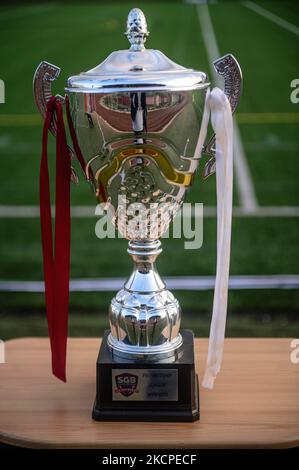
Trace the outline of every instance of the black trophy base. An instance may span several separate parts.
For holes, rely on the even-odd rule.
[[[97,377],[96,386],[97,390],[95,402],[92,414],[93,419],[99,421],[155,421],[192,422],[199,419],[199,394],[198,379],[195,372],[194,353],[194,339],[192,331],[184,330],[180,332],[183,338],[183,343],[174,362],[149,362],[143,361],[133,362],[115,357],[107,344],[108,331],[105,332],[97,360]]]

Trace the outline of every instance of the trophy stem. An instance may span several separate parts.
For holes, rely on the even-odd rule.
[[[173,356],[182,343],[181,335],[179,333],[181,310],[178,302],[171,292],[167,290],[155,267],[155,260],[162,251],[160,240],[154,241],[130,241],[128,251],[134,262],[133,272],[121,290],[117,294],[111,303],[109,314],[111,333],[107,339],[115,354],[124,357],[132,356],[136,358],[163,358]]]
[[[159,292],[165,289],[165,284],[161,279],[156,269],[155,262],[158,255],[162,252],[161,243],[158,239],[157,241],[141,242],[130,241],[127,251],[134,261],[134,269],[129,279],[125,284],[125,289],[132,292],[146,293],[155,292]]]

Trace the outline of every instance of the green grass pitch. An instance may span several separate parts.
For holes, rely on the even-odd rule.
[[[54,87],[54,93],[62,93],[67,77],[95,66],[114,50],[127,48],[127,41],[123,34],[128,10],[134,6],[141,7],[147,16],[150,33],[146,47],[161,50],[175,62],[210,73],[210,66],[198,20],[196,5],[179,2],[122,2],[47,3],[22,5],[0,5],[0,77],[5,83],[6,103],[0,105],[0,205],[39,205],[38,187],[42,121],[38,119],[32,95],[32,78],[36,67],[42,59],[62,67],[62,72]],[[212,3],[209,8],[221,55],[231,51],[241,64],[244,77],[244,90],[237,114],[241,136],[259,206],[299,206],[299,117],[299,104],[290,103],[291,81],[299,76],[299,37],[250,10],[238,1]],[[299,274],[299,217],[236,217],[233,221],[231,274]],[[254,291],[234,291],[230,292],[228,334],[277,335],[291,334],[290,321],[299,330],[299,321],[295,319],[299,306],[298,291]],[[121,240],[98,240],[94,233],[96,218],[72,220],[72,259],[71,274],[72,278],[127,276],[132,263],[126,253],[126,242]],[[0,218],[0,280],[42,280],[42,265],[39,219]],[[158,265],[161,275],[213,275],[215,271],[216,239],[216,218],[207,218],[204,222],[204,244],[199,251],[183,250],[183,240],[166,240]],[[18,294],[0,293],[0,338],[24,334],[45,334],[43,295],[35,294]],[[97,334],[107,323],[107,306],[112,294],[71,294],[71,334]],[[209,314],[212,306],[212,292],[177,292],[188,323],[199,334],[207,334]],[[188,197],[189,201],[215,205],[215,177],[202,181],[202,166]],[[299,6],[294,2],[263,1],[258,3],[287,21],[299,27]],[[96,200],[82,177],[78,186],[72,186],[72,205],[92,205]],[[54,143],[51,137],[50,156],[53,174]],[[239,206],[238,193],[235,186],[234,205]]]

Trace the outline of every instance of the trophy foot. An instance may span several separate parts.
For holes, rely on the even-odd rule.
[[[104,335],[97,362],[97,392],[92,415],[93,419],[97,421],[157,421],[192,422],[199,419],[199,394],[198,379],[195,372],[194,355],[194,342],[193,333],[189,330],[182,330],[181,334],[183,341],[180,351],[175,360],[170,362],[151,362],[139,360],[135,362],[130,359],[120,361],[115,356],[108,343],[108,330]]]
[[[118,340],[110,333],[107,339],[108,346],[112,349],[114,356],[118,358],[119,360],[124,359],[130,359],[131,361],[135,361],[142,360],[148,362],[164,362],[162,361],[170,362],[175,360],[181,353],[180,348],[183,342],[181,334],[178,334],[174,340],[170,342],[166,342],[161,345],[151,346],[152,347],[144,346],[140,346],[128,345],[128,344]]]

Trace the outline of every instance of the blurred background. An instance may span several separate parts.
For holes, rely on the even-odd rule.
[[[47,335],[44,295],[40,292],[43,278],[39,215],[39,169],[41,149],[42,120],[35,107],[32,95],[32,78],[39,61],[46,60],[62,68],[59,79],[54,83],[54,92],[62,94],[68,77],[97,65],[112,51],[129,47],[124,34],[127,14],[132,7],[139,7],[145,12],[151,34],[146,44],[148,48],[159,49],[177,63],[207,72],[213,82],[212,60],[228,52],[233,53],[241,65],[244,78],[244,90],[236,115],[237,131],[234,183],[234,209],[231,262],[231,274],[236,281],[229,295],[227,336],[298,336],[299,332],[299,157],[299,90],[299,28],[299,3],[295,1],[212,1],[132,2],[100,1],[91,2],[2,2],[0,8],[0,77],[5,86],[5,102],[0,104],[0,339],[22,336]],[[78,212],[78,206],[91,207],[96,204],[95,197],[81,175],[79,185],[72,185],[72,203],[73,207],[71,273],[71,279],[95,279],[127,277],[132,268],[124,240],[98,240],[95,234],[96,215],[86,216],[89,210]],[[204,157],[188,201],[204,203],[204,241],[200,250],[184,250],[184,239],[163,240],[163,253],[157,262],[161,276],[214,276],[216,256],[215,176],[203,181],[201,174],[206,159]],[[70,292],[70,336],[100,336],[108,324],[108,305],[115,292],[111,291]],[[177,290],[175,294],[182,305],[184,327],[192,328],[198,336],[208,336],[214,290]],[[49,157],[54,171],[54,139],[50,137]],[[240,278],[246,288],[239,287]]]

